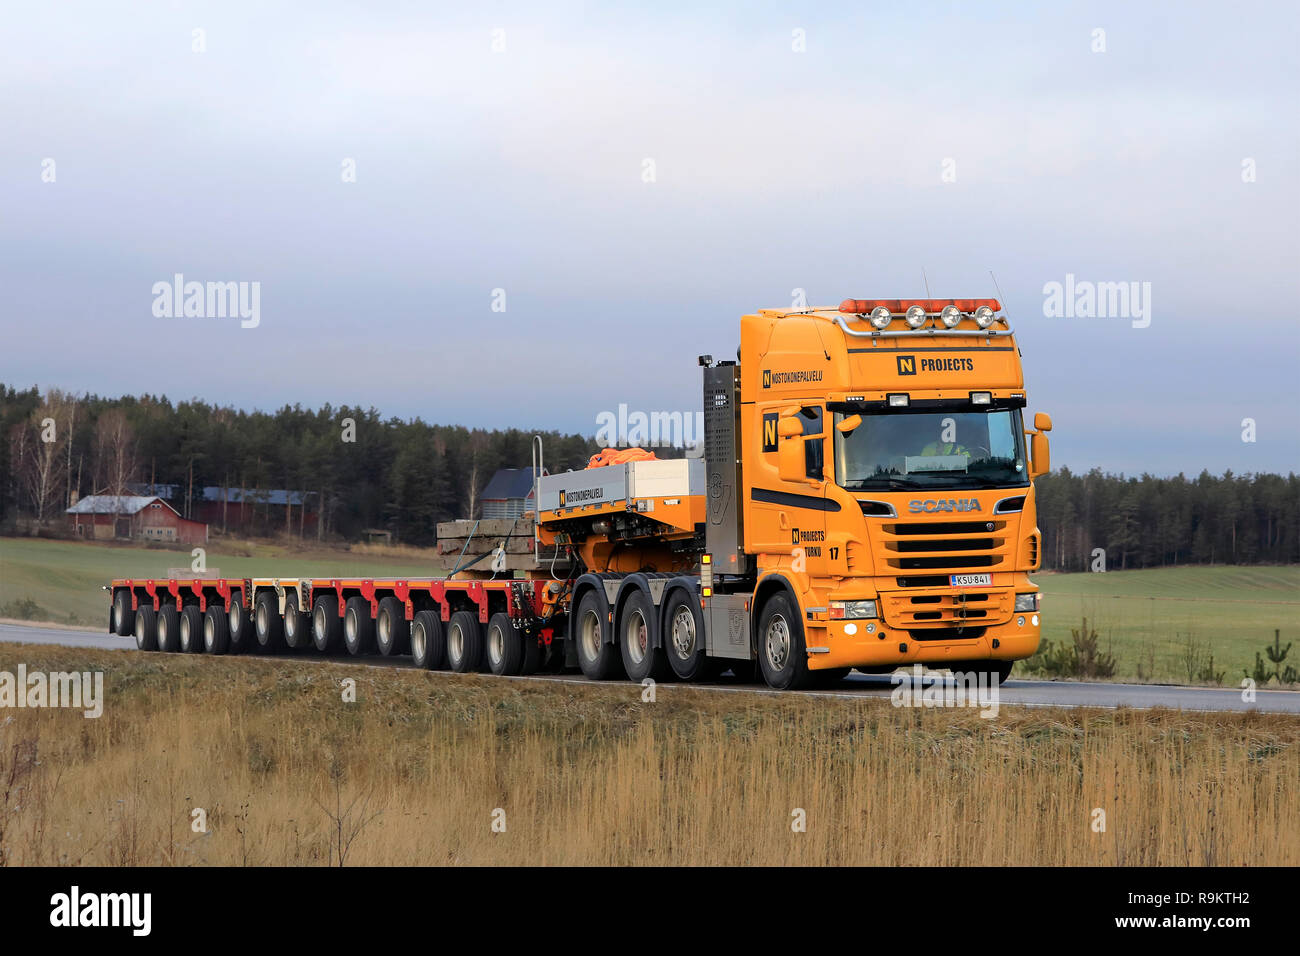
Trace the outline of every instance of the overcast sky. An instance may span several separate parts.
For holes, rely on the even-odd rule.
[[[1054,463],[1136,473],[1291,471],[1300,467],[1300,213],[1296,4],[826,4],[648,5],[355,3],[14,3],[0,23],[0,382],[112,394],[149,392],[251,408],[350,403],[435,422],[593,432],[602,409],[697,410],[701,399],[696,354],[733,355],[742,313],[790,304],[800,288],[811,304],[924,294],[960,297],[992,295],[995,272],[1024,353],[1030,409],[1054,415]],[[260,320],[155,317],[153,286],[179,272],[188,280],[260,282]],[[1044,317],[1044,285],[1071,274],[1080,281],[1151,283],[1150,319]],[[1242,442],[1242,419],[1256,421],[1257,442]],[[494,289],[505,289],[505,313],[492,311]]]

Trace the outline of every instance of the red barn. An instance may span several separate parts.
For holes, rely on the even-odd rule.
[[[196,545],[206,544],[208,525],[202,522],[185,519],[169,504],[157,496],[134,496],[92,495],[81,499],[67,510],[71,527],[77,536],[100,539],[127,538]]]

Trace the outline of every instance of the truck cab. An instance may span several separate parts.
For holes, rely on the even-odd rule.
[[[764,678],[775,686],[807,686],[817,675],[859,670],[883,672],[917,663],[941,668],[990,670],[1005,680],[1012,662],[1035,653],[1040,635],[1038,592],[1027,575],[1040,566],[1041,535],[1037,527],[1032,478],[1049,470],[1048,415],[1038,414],[1031,431],[1024,427],[1026,396],[1018,346],[998,300],[848,300],[835,309],[765,310],[742,317],[738,364],[705,362],[707,509],[705,543],[711,626],[741,612]]]

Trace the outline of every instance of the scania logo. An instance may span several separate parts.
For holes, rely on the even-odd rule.
[[[960,512],[982,511],[979,501],[973,498],[964,499],[936,499],[912,500],[909,504],[909,510],[913,513]]]

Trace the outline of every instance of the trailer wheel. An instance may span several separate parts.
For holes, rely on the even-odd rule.
[[[161,608],[156,616],[156,641],[158,650],[168,653],[174,653],[179,650],[179,613],[173,605],[166,605]]]
[[[142,651],[158,651],[157,634],[157,615],[153,608],[143,605],[135,613],[135,636],[137,648]]]
[[[663,638],[665,656],[675,676],[684,681],[697,681],[707,678],[707,658],[705,654],[704,629],[702,613],[695,598],[684,589],[676,588],[670,592],[665,601],[666,614],[664,618],[666,629]]]
[[[792,609],[788,595],[780,593],[769,598],[763,608],[758,629],[758,657],[761,672],[766,683],[775,689],[803,689],[812,683],[811,673],[808,669],[802,623],[798,616]]]
[[[222,605],[214,604],[208,607],[203,619],[203,648],[207,654],[219,655],[227,653],[230,643],[229,638],[228,615]]]
[[[336,653],[342,643],[343,633],[343,624],[338,612],[338,597],[332,594],[324,594],[315,599],[312,615],[312,634],[315,647],[319,652],[329,654]]]
[[[448,663],[452,670],[459,673],[467,673],[479,670],[483,654],[482,630],[476,613],[461,610],[452,614],[446,629],[446,647]]]
[[[203,649],[203,631],[202,614],[197,605],[187,605],[182,609],[179,622],[179,634],[180,650],[184,653],[201,653]]]
[[[579,664],[584,675],[590,680],[610,680],[621,676],[622,664],[620,653],[615,645],[606,639],[608,632],[608,621],[595,589],[584,593],[571,624],[571,631]]]
[[[647,679],[662,681],[668,676],[669,669],[662,647],[655,647],[658,629],[655,609],[646,594],[637,589],[628,595],[618,615],[618,625],[619,647],[625,671],[630,679],[639,683]]]
[[[379,612],[376,624],[376,643],[381,654],[385,656],[401,655],[409,652],[411,625],[405,618],[405,604],[395,596],[389,596],[382,599],[379,604]]]
[[[249,614],[243,604],[243,591],[232,593],[230,609],[228,615],[229,653],[236,654],[247,652],[254,642]]]
[[[432,610],[423,610],[416,613],[411,628],[411,649],[414,662],[417,667],[433,670],[444,669],[446,665],[445,641],[442,623],[437,612]]]
[[[131,609],[131,596],[130,591],[119,589],[114,597],[113,612],[113,631],[119,636],[126,637],[134,634],[135,626],[135,613]]]
[[[273,591],[265,590],[257,595],[254,612],[254,624],[258,647],[265,654],[274,654],[284,649],[284,623],[278,611],[278,599]]]
[[[308,648],[312,645],[311,622],[307,613],[299,609],[296,589],[286,589],[284,619],[284,640],[287,647],[295,650]]]
[[[374,623],[370,611],[370,601],[358,595],[354,595],[346,601],[343,625],[344,642],[350,656],[360,656],[374,651]]]
[[[493,674],[509,676],[522,674],[525,654],[523,632],[514,626],[508,614],[499,612],[492,615],[487,626],[485,638],[485,654],[488,666]]]

